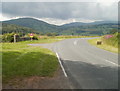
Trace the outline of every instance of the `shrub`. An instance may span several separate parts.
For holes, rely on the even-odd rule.
[[[36,35],[34,35],[33,38],[33,40],[38,40],[38,36]]]
[[[6,33],[8,34],[4,34],[2,37],[2,42],[14,42],[14,37],[15,33]],[[16,41],[19,41],[20,39],[19,34],[17,34],[16,37]]]
[[[19,41],[25,41],[30,40],[30,37],[23,37],[19,38],[22,40]]]

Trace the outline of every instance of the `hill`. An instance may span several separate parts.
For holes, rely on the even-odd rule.
[[[110,34],[113,30],[117,31],[118,27],[118,24],[116,23],[106,23],[100,24],[96,23],[98,24],[94,23],[95,24],[91,23],[93,24],[89,23],[91,24],[85,24],[77,26],[78,24],[74,26],[75,22],[74,24],[70,26],[66,25],[61,26],[61,29],[65,30],[60,33],[64,34],[68,34],[71,35],[69,34],[78,35],[88,35],[86,36],[91,35],[101,35]]]
[[[3,21],[3,23],[11,24],[15,24],[21,26],[28,27],[33,29],[39,32],[45,33],[50,32],[57,32],[57,27],[56,29],[57,26],[46,23],[46,22],[35,19],[31,18],[18,18],[20,19],[15,19],[7,21]]]
[[[75,22],[67,24],[61,25],[64,27],[76,27],[86,25],[93,25],[106,24],[117,24],[119,22],[115,21],[97,21],[88,23],[79,22]]]
[[[22,27],[27,27],[31,29],[36,30],[36,32],[47,33],[56,33],[62,35],[102,35],[112,33],[110,32],[114,29],[118,29],[117,24],[118,26],[117,22],[113,21],[100,21],[89,23],[76,22],[68,24],[62,25],[63,26],[58,26],[46,23],[46,22],[31,18],[18,18],[20,19],[15,19],[7,21],[3,21],[3,23],[10,24],[14,24],[18,26],[18,25]]]
[[[40,33],[38,32],[37,31],[27,27],[24,27],[13,24],[10,24],[2,23],[2,31],[0,31],[0,33],[4,34],[5,33],[10,33],[14,32],[26,34],[27,33]]]

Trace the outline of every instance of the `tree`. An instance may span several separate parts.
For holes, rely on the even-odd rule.
[[[14,42],[14,37],[15,33],[7,33],[3,35],[2,38],[2,42]],[[18,33],[16,36],[16,41],[20,41],[20,38]]]

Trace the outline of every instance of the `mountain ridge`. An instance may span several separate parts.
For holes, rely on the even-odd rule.
[[[18,18],[20,19],[16,19],[5,21],[2,22],[8,24],[13,24],[21,26],[30,28],[39,32],[46,33],[56,33],[62,35],[87,35],[91,34],[89,35],[93,34],[102,35],[108,33],[113,29],[116,29],[117,28],[116,24],[117,26],[117,23],[111,21],[111,22],[106,21],[102,21],[90,23],[86,23],[76,22],[63,25],[59,26],[51,24],[48,23],[43,21],[31,18]]]
[[[100,24],[113,23],[118,23],[118,21],[96,21],[87,23],[83,22],[72,22],[61,25],[59,25],[51,24],[45,21],[36,19],[34,18],[17,18],[19,19],[14,19],[2,21],[3,22],[5,23],[6,22],[12,21],[13,22],[17,20],[26,19],[30,19],[40,22],[46,23],[50,25],[59,26],[63,26],[71,24],[76,24],[80,23],[82,25],[87,25],[96,24]]]

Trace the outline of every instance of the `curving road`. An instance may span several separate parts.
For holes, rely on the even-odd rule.
[[[86,41],[91,38],[77,38],[73,39],[67,39],[53,44],[49,44],[43,45],[50,48],[56,52],[57,56],[63,67],[63,71],[66,77],[68,77],[74,86],[75,89],[117,89],[118,87],[118,56],[116,53],[112,53],[96,47],[91,45]]]

